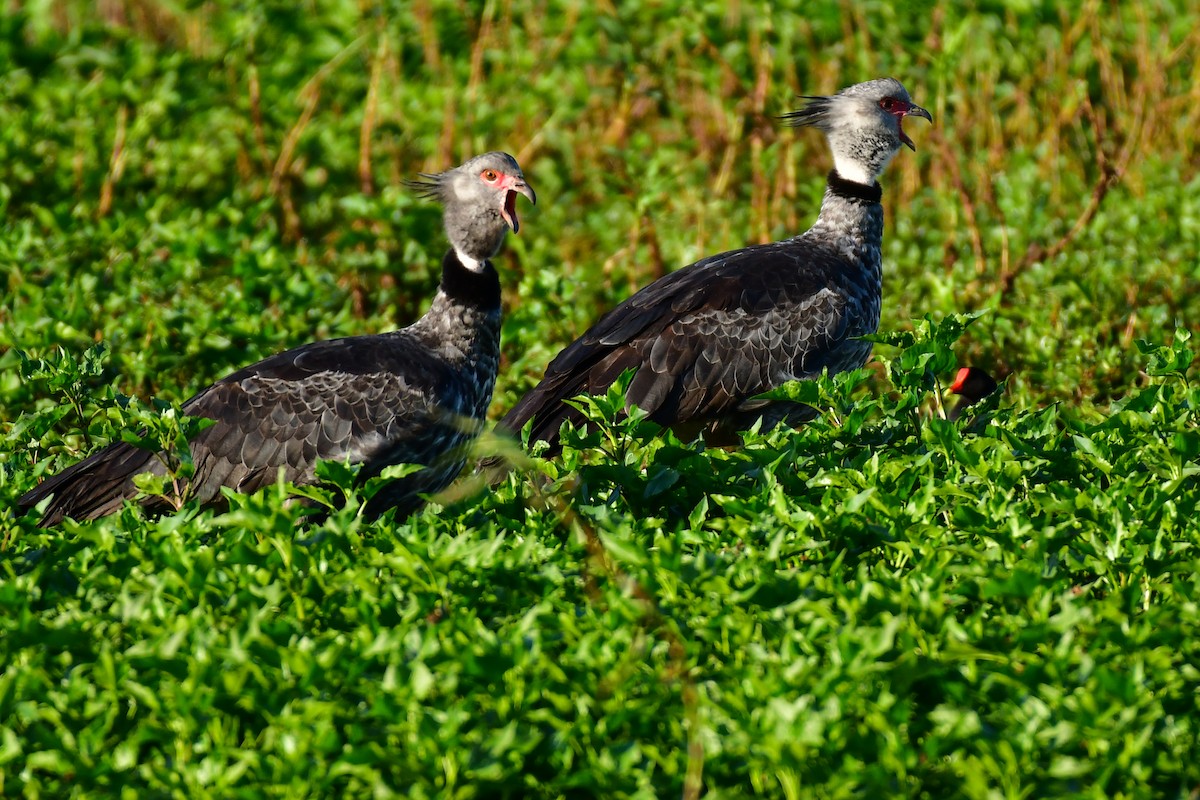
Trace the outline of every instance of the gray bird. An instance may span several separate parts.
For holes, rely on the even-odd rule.
[[[426,468],[393,481],[371,499],[366,512],[374,515],[394,506],[405,515],[421,505],[420,494],[438,491],[450,483],[465,464],[464,446],[479,430],[492,396],[499,362],[501,299],[498,275],[490,260],[498,250],[508,229],[517,232],[516,194],[537,202],[516,161],[506,153],[490,151],[455,168],[408,184],[443,203],[445,230],[452,246],[443,259],[441,284],[428,312],[411,326],[393,332],[314,342],[274,355],[223,378],[191,398],[182,407],[185,414],[215,420],[189,443],[195,466],[189,493],[204,503],[219,503],[223,486],[248,493],[275,482],[281,469],[285,478],[297,484],[314,483],[314,466],[319,459],[361,463],[360,478],[377,475],[388,465],[410,462]],[[160,455],[117,442],[48,479],[18,499],[19,507],[27,509],[52,496],[39,525],[47,527],[69,517],[84,521],[113,513],[139,493],[131,479],[140,472],[165,473]],[[151,497],[141,502],[153,510],[166,510],[163,500]]]
[[[815,127],[825,133],[834,159],[817,222],[806,232],[787,240],[713,255],[656,280],[613,309],[551,362],[541,382],[524,396],[499,424],[515,434],[532,421],[530,439],[550,442],[554,453],[563,421],[582,422],[582,415],[564,401],[579,395],[604,393],[625,370],[635,371],[625,400],[649,413],[649,419],[689,437],[702,433],[716,444],[736,441],[735,434],[762,418],[764,425],[797,424],[812,415],[803,405],[751,399],[787,381],[856,368],[866,362],[872,345],[856,337],[876,331],[881,311],[881,251],[883,215],[878,177],[903,145],[916,149],[902,128],[902,119],[914,115],[932,121],[929,112],[913,103],[903,85],[893,78],[884,78],[851,86],[832,96],[807,97],[805,107],[784,117],[791,125]]]

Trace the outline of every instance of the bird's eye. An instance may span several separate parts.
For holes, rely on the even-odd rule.
[[[488,182],[493,182],[497,180],[498,174],[495,170],[487,169],[482,172],[481,174],[484,180]]]
[[[879,102],[880,107],[888,111],[894,111],[899,107],[900,101],[893,97],[883,97]]]

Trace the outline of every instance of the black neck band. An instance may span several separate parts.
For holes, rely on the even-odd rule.
[[[880,203],[882,195],[881,187],[877,182],[869,186],[844,179],[834,170],[829,173],[827,186],[831,192],[846,199],[854,199],[869,203]]]
[[[498,274],[489,260],[482,261],[482,270],[477,272],[469,269],[462,264],[455,251],[452,247],[444,257],[441,284],[442,291],[453,300],[485,310],[499,309],[501,302],[501,290]]]

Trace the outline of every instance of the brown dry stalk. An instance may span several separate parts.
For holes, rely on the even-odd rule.
[[[75,145],[72,158],[72,166],[75,192],[77,196],[81,194],[83,189],[85,160],[82,132],[83,126],[76,126]]]
[[[257,67],[251,62],[248,72],[248,86],[252,127],[255,146],[258,152],[258,158],[265,172],[272,169],[271,159],[266,145],[261,107],[261,91]]]
[[[772,210],[772,218],[782,222],[783,230],[790,233],[795,227],[796,212],[793,203],[788,201],[794,199],[795,194],[794,177],[792,173],[792,140],[783,138],[777,145],[779,151],[778,166],[775,172],[769,203]]]
[[[698,800],[703,789],[704,748],[699,735],[701,724],[699,711],[698,692],[694,682],[688,674],[684,680],[681,693],[684,706],[688,737],[687,750],[687,762],[684,781],[683,800]]]
[[[736,165],[738,150],[738,143],[741,137],[743,125],[742,120],[739,116],[735,121],[726,143],[720,166],[712,187],[713,196],[720,197],[724,195],[732,179],[733,171]]]
[[[287,238],[295,239],[299,231],[299,218],[291,198],[290,189],[283,178],[290,167],[295,148],[316,109],[320,94],[319,84],[310,91],[302,91],[302,96],[307,95],[303,111],[298,121],[289,131],[285,137],[273,170],[270,188],[271,193],[278,199],[281,204],[284,216],[284,233]]]
[[[605,144],[620,148],[625,148],[632,114],[632,97],[636,92],[628,90],[629,86],[623,86],[615,105],[606,111],[609,115],[609,121],[600,137]],[[524,159],[518,159],[522,164]]]
[[[320,81],[313,81],[300,92],[304,105],[301,115],[285,136],[281,146],[279,155],[272,171],[271,192],[276,195],[280,193],[284,176],[290,167],[296,146],[312,118],[320,97]]]
[[[557,37],[547,45],[533,51],[543,53],[543,62],[549,64],[555,63],[562,57],[562,53],[568,49],[575,40],[576,31],[584,4],[568,4],[567,8],[558,12],[564,16],[555,21],[555,27],[561,30]],[[531,48],[533,43],[531,35]]]
[[[639,215],[635,220],[630,232],[628,244],[625,248],[634,261],[637,262],[637,247],[642,238],[643,227],[648,219],[648,215]],[[636,263],[633,267],[625,271],[628,284],[626,292],[627,296],[631,296],[637,292],[644,278]]]
[[[483,76],[483,60],[492,31],[495,13],[495,0],[488,0],[484,6],[477,35],[471,49],[469,78],[466,93],[469,108],[473,108]]]
[[[547,132],[558,129],[564,106],[560,106],[552,111],[548,117],[544,117],[539,127],[526,139],[525,143],[514,156],[520,165],[532,161],[541,148]]]
[[[412,12],[420,31],[420,36],[425,62],[432,74],[441,74],[441,63],[439,47],[435,24],[433,20],[433,12],[429,0],[414,0]]]
[[[1104,145],[1115,137],[1108,127],[1108,117],[1097,113],[1087,94],[1082,98],[1078,112],[1092,129],[1095,142],[1094,159],[1099,173],[1091,189],[1088,201],[1066,233],[1049,245],[1035,241],[1030,243],[1023,257],[1014,265],[1003,264],[997,283],[997,291],[1004,306],[1017,278],[1036,263],[1054,260],[1092,223],[1109,191],[1123,178],[1134,153],[1147,135],[1146,118],[1158,108],[1151,109],[1149,97],[1162,94],[1162,76],[1171,54],[1163,54],[1152,60],[1148,36],[1148,24],[1144,12],[1139,14],[1139,47],[1137,60],[1142,83],[1138,91],[1130,91],[1111,51],[1096,40],[1098,66],[1106,106],[1119,121],[1132,116],[1132,124],[1122,129],[1122,142],[1113,160]],[[1094,38],[1098,33],[1098,5],[1093,3],[1068,32],[1063,41],[1069,44],[1088,30]],[[1052,129],[1056,141],[1063,130],[1074,122],[1077,112],[1068,104],[1064,104]]]
[[[657,280],[663,277],[667,271],[656,227],[652,215],[644,214],[642,224],[645,231],[645,240],[650,251],[651,267],[651,280]],[[636,287],[633,291],[637,291]]]
[[[445,105],[443,111],[443,126],[439,138],[438,150],[439,154],[439,163],[455,163],[455,153],[454,142],[456,127],[455,123],[457,119],[456,104],[457,93],[448,90],[445,94]]]
[[[284,179],[291,166],[295,150],[317,107],[324,79],[366,41],[366,35],[351,42],[319,69],[300,91],[299,98],[305,103],[300,117],[285,136],[272,173],[270,191],[280,202],[283,209],[285,235],[294,240],[299,230],[299,219],[290,196],[290,192]]]
[[[732,66],[716,44],[704,34],[700,33],[700,40],[697,46],[692,50],[694,58],[707,57],[720,66],[722,74],[722,78],[727,90],[726,96],[744,97],[752,94],[752,90],[743,83],[740,73]]]
[[[752,173],[751,198],[752,220],[752,235],[759,244],[772,241],[769,218],[769,188],[763,167],[764,146],[760,130],[757,127],[751,131],[750,144]]]
[[[756,40],[752,45],[752,49],[757,52],[755,85],[750,98],[750,104],[756,121],[752,129],[750,139],[752,174],[752,207],[755,219],[753,226],[758,241],[763,243],[771,241],[770,207],[770,195],[771,189],[763,163],[765,145],[762,125],[760,121],[764,119],[772,67],[771,48],[761,47]]]
[[[948,170],[951,183],[959,195],[966,218],[968,231],[975,260],[976,274],[984,274],[986,265],[981,234],[976,207],[973,198],[964,181],[961,169],[956,157],[939,129],[935,128],[931,134],[941,160]]]
[[[371,140],[378,113],[378,104],[379,86],[382,77],[383,67],[387,57],[387,36],[381,31],[377,48],[373,61],[371,74],[360,133],[360,154],[358,167],[361,190],[363,194],[370,195],[374,193],[371,165]]]
[[[111,209],[114,186],[122,178],[126,158],[125,143],[128,113],[128,107],[122,103],[117,112],[116,128],[112,152],[110,156],[109,169],[102,184],[97,211],[97,217],[105,217]]]
[[[1103,143],[1108,134],[1103,120],[1096,112],[1090,101],[1085,96],[1081,111],[1095,132],[1096,140],[1095,160],[1099,169],[1099,174],[1092,188],[1088,202],[1067,232],[1049,246],[1032,241],[1021,261],[1012,269],[1001,274],[998,282],[1001,304],[1005,303],[1017,277],[1036,263],[1050,261],[1060,255],[1093,221],[1110,189],[1118,183],[1125,172],[1134,152],[1134,146],[1140,138],[1147,110],[1148,101],[1145,93],[1138,96],[1133,123],[1119,153],[1115,164],[1109,160],[1103,149]]]

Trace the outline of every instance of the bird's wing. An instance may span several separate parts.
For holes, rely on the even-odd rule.
[[[448,384],[445,366],[428,350],[393,336],[357,337],[314,343],[281,353],[231,374],[197,394],[182,406],[185,413],[215,420],[189,443],[196,469],[190,489],[203,502],[218,497],[222,485],[250,492],[275,481],[281,467],[288,481],[310,482],[317,459],[361,461],[368,475],[389,463],[420,462],[429,457],[430,429],[444,423],[435,401]],[[41,524],[53,525],[66,516],[87,520],[112,513],[138,493],[131,478],[147,470],[163,474],[166,468],[155,454],[118,441],[44,481],[17,501],[25,509],[53,495]]]
[[[601,393],[627,369],[636,370],[626,400],[649,412],[651,419],[668,425],[700,418],[714,418],[734,411],[741,402],[786,380],[818,374],[846,338],[849,319],[846,291],[836,282],[844,269],[838,254],[793,240],[748,248],[707,258],[654,282],[612,310],[553,360],[540,384],[528,393],[501,422],[515,432],[534,419],[533,438],[553,441],[563,418],[578,418],[562,401],[582,393]]]
[[[215,496],[222,485],[248,492],[274,482],[281,467],[288,481],[311,482],[317,460],[352,460],[370,473],[387,464],[427,459],[423,444],[439,417],[437,398],[447,382],[445,367],[422,347],[403,347],[382,337],[353,337],[314,343],[276,355],[222,379],[188,401],[183,408],[186,413],[215,420],[191,442],[196,471],[194,491],[201,497]]]

